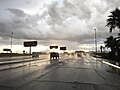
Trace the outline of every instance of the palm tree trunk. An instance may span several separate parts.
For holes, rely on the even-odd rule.
[[[111,46],[112,58],[114,60],[116,60],[115,53],[115,48],[112,48]]]
[[[117,60],[120,61],[120,49],[118,49],[117,54],[118,52],[117,58],[118,56]]]

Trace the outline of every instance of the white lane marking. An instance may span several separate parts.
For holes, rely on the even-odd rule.
[[[102,61],[103,63],[116,68],[120,69],[120,67],[118,66],[105,61]]]
[[[120,69],[120,67],[111,63],[105,61],[99,60],[97,61],[102,61],[102,63],[103,63],[116,68],[119,69]],[[96,60],[96,58],[92,57],[91,58],[95,60]]]

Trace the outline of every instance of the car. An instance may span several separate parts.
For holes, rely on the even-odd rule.
[[[37,53],[33,53],[32,56],[32,58],[39,58],[39,55]]]
[[[53,60],[51,59],[55,60],[59,59],[59,53],[55,52],[51,52],[50,55],[50,60]]]

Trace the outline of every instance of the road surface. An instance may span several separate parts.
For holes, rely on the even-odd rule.
[[[42,62],[39,60],[28,64],[23,67],[15,68],[13,69],[0,71],[0,90],[120,90],[120,76],[118,72],[120,70],[117,70],[106,64],[100,61],[103,59],[96,59],[92,57],[85,56],[79,58],[73,57],[65,58],[67,59],[62,58],[61,61],[57,62],[50,63],[49,60],[50,59],[43,59]]]

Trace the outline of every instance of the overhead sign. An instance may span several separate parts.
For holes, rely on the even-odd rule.
[[[60,50],[66,50],[66,47],[60,47]]]
[[[11,51],[11,49],[3,49],[3,51]]]
[[[50,49],[54,49],[52,48],[56,49],[59,47],[57,46],[50,46]]]
[[[24,42],[24,46],[26,47],[37,46],[37,41],[26,41],[28,42]]]

